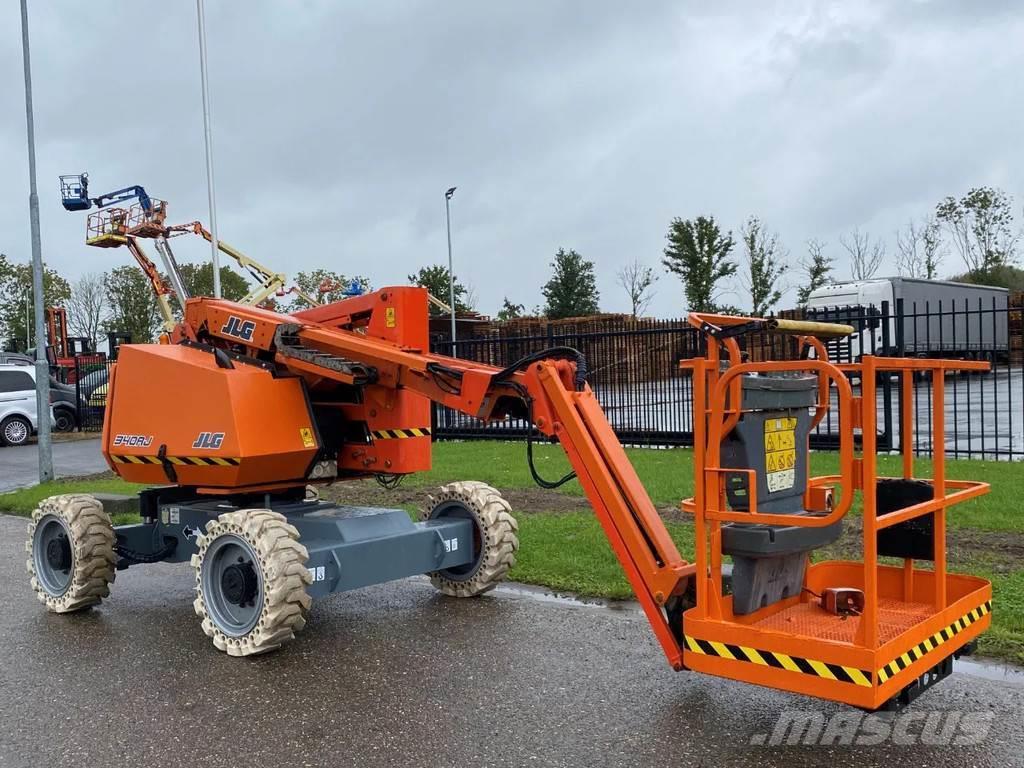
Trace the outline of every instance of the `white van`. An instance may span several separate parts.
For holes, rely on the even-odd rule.
[[[24,445],[38,429],[35,374],[35,366],[5,364],[0,366],[0,445]],[[51,408],[49,416],[52,424],[53,418]]]

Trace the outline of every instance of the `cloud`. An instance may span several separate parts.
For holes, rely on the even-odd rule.
[[[1013,4],[905,3],[640,4],[547,2],[480,4],[466,1],[440,5],[423,2],[361,4],[305,3],[207,3],[220,234],[255,258],[286,272],[323,267],[368,275],[376,285],[401,282],[419,266],[446,260],[443,190],[458,184],[452,211],[456,271],[477,289],[483,312],[495,312],[504,297],[533,306],[556,248],[573,247],[596,262],[604,309],[623,310],[627,299],[614,282],[617,265],[634,258],[658,265],[669,219],[710,213],[734,231],[752,214],[779,231],[795,262],[810,236],[827,240],[846,273],[837,235],[859,226],[887,240],[908,216],[927,213],[939,198],[991,183],[1021,197],[1024,165],[1018,143],[1022,109],[1016,83],[1024,61],[1024,17]],[[84,247],[84,217],[60,209],[56,175],[88,169],[94,193],[137,183],[170,202],[172,220],[208,219],[194,9],[189,5],[107,2],[32,6],[31,23],[44,255],[67,276],[123,264],[128,254]],[[0,162],[6,182],[0,193],[0,249],[16,259],[29,257],[18,8],[1,11],[0,66],[11,75],[0,82]],[[682,288],[666,274],[651,310],[666,317],[682,312]],[[206,258],[206,243],[175,241],[182,260]]]

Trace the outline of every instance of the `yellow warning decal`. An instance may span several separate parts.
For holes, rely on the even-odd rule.
[[[311,429],[309,428],[300,428],[299,433],[305,448],[313,448],[317,445]]]
[[[863,687],[871,687],[871,675],[869,671],[831,663],[728,643],[707,640],[685,635],[684,639],[689,652],[786,670],[791,672],[810,675],[837,682],[850,683]]]
[[[114,462],[120,464],[144,464],[163,465],[167,463],[178,466],[239,466],[242,459],[235,457],[227,457],[209,456],[199,457],[177,456],[135,455],[119,455],[111,454],[110,458]]]
[[[959,619],[918,644],[880,668],[877,673],[880,683],[884,683],[911,664],[950,640],[969,626],[991,612],[992,604],[991,599],[969,612]]]
[[[785,418],[767,419],[764,424],[764,444],[768,491],[773,492],[792,488],[795,482],[796,449],[795,432],[798,418],[792,417]]]
[[[375,430],[370,433],[374,440],[397,439],[404,439],[418,437],[428,437],[432,434],[430,428],[425,427],[423,428],[413,428],[382,430]]]
[[[385,310],[385,321],[386,327],[391,328],[396,327],[396,307],[387,307]]]

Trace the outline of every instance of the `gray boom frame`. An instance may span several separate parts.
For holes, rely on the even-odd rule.
[[[470,565],[480,556],[474,545],[474,523],[468,518],[453,517],[415,522],[403,510],[343,506],[317,501],[272,501],[265,507],[280,513],[299,531],[300,541],[310,554],[307,565],[313,580],[306,591],[313,598],[424,573]],[[198,500],[158,503],[158,516],[145,518],[143,523],[115,526],[118,548],[149,558],[166,550],[172,539],[176,544],[173,551],[157,560],[165,562],[187,562],[197,550],[196,540],[205,530],[206,523],[224,513],[255,506],[239,506],[216,499],[203,498]],[[122,555],[117,569],[124,569],[140,563]]]

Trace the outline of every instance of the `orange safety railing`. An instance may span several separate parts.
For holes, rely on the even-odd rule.
[[[166,218],[166,201],[150,198],[151,207],[148,211],[140,204],[136,203],[131,206],[128,213],[127,226],[131,234],[142,237],[154,237],[164,233],[164,222]]]
[[[860,363],[839,365],[828,362],[825,346],[817,339],[802,336],[798,343],[813,347],[818,359],[778,362],[743,363],[736,338],[707,337],[707,356],[680,362],[682,368],[690,370],[693,376],[695,495],[681,506],[695,515],[697,618],[731,619],[722,598],[722,523],[738,523],[816,527],[834,524],[851,509],[856,491],[860,491],[863,505],[863,558],[865,605],[855,643],[872,649],[878,646],[878,531],[928,514],[934,514],[934,608],[946,609],[946,508],[987,493],[986,483],[946,480],[944,460],[944,377],[946,372],[987,370],[987,362],[864,357]],[[804,508],[827,512],[822,515],[759,513],[753,471],[721,466],[721,444],[738,422],[742,413],[740,378],[747,373],[814,372],[819,378],[818,400],[811,426],[817,425],[828,410],[832,388],[837,391],[841,474],[809,478]],[[933,437],[933,499],[880,515],[876,513],[877,456],[876,407],[877,376],[899,374],[903,404],[900,427],[903,479],[914,479],[913,423],[914,373],[926,371],[932,375],[933,394],[931,400]],[[727,476],[748,473],[748,510],[728,510],[726,491]],[[908,600],[913,591],[913,559],[904,558],[904,595]],[[735,319],[703,314],[697,321],[736,323]],[[825,494],[839,488],[839,501],[828,511]],[[850,378],[860,379],[860,395],[854,395]],[[856,455],[855,433],[859,428],[861,435],[860,455]],[[722,369],[723,349],[730,364]]]
[[[125,209],[113,207],[91,213],[87,218],[87,241],[107,236],[127,236],[129,212]]]

